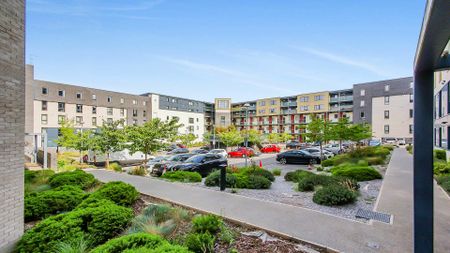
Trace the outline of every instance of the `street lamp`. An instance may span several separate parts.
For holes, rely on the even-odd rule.
[[[249,103],[245,103],[242,108],[244,111],[245,109],[245,119],[244,126],[247,131],[246,130],[246,134],[244,138],[244,145],[246,149],[245,149],[247,153],[246,152],[245,159],[245,165],[247,168],[247,163],[248,149],[247,151],[248,145],[248,109],[250,106],[250,104]]]

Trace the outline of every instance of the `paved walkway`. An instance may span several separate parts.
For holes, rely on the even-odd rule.
[[[113,181],[120,180],[134,185],[140,192],[176,203],[219,215],[269,230],[284,234],[309,242],[344,252],[412,252],[412,157],[403,149],[396,149],[389,165],[376,209],[378,211],[394,214],[393,224],[387,224],[376,222],[368,224],[342,218],[307,209],[271,202],[254,199],[228,193],[224,193],[179,183],[172,183],[150,178],[120,174],[103,170],[89,170],[101,181]],[[435,252],[450,252],[450,199],[436,186],[435,192],[436,204],[436,248]]]

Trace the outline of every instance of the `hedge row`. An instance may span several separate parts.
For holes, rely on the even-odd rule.
[[[171,181],[186,182],[200,182],[202,181],[202,177],[199,173],[195,172],[183,171],[170,171],[165,173],[160,177],[166,179],[167,179]]]
[[[226,186],[232,188],[262,189],[266,189],[270,188],[271,184],[271,178],[275,179],[274,178],[273,174],[269,171],[262,169],[255,170],[242,170],[242,172],[234,173],[226,173]],[[215,171],[206,177],[205,182],[205,186],[219,186],[220,180],[220,171]]]

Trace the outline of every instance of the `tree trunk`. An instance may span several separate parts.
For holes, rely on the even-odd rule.
[[[109,169],[109,152],[106,153],[105,168],[108,169]]]
[[[147,164],[148,158],[147,153],[145,153],[144,156],[144,161],[143,165],[145,166]]]
[[[83,155],[82,156],[82,152],[83,151],[79,150],[80,155],[79,158],[79,162],[82,163],[83,163],[82,157]]]

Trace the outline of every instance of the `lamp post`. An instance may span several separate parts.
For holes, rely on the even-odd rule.
[[[246,132],[244,139],[244,145],[246,149],[245,149],[247,153],[245,156],[245,166],[246,168],[248,164],[247,160],[248,156],[248,149],[247,151],[248,145],[248,109],[250,106],[250,104],[249,103],[245,103],[242,108],[244,111],[245,109],[245,119],[244,126],[247,131]]]

